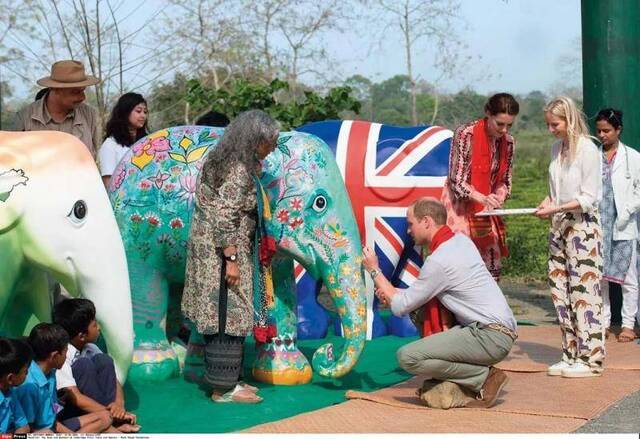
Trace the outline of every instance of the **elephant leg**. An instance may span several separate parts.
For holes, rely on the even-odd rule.
[[[277,335],[269,342],[257,345],[256,359],[253,365],[253,375],[256,380],[266,383],[284,385],[295,385],[308,383],[312,377],[312,369],[306,357],[298,350],[297,343],[296,291],[293,269],[293,260],[279,255],[272,260],[273,281],[275,290],[274,305],[268,308],[267,322],[274,322],[277,330]]]
[[[322,339],[326,337],[330,318],[327,312],[318,302],[317,298],[322,288],[322,283],[315,280],[309,274],[305,274],[296,286],[298,323],[297,324],[297,333],[299,339]]]
[[[166,332],[166,326],[169,286],[164,274],[140,261],[129,260],[129,273],[132,291],[131,296],[132,301],[135,339],[133,359],[129,373],[130,379],[157,380],[164,380],[173,376],[179,372],[179,365],[177,356],[167,339]]]
[[[392,315],[389,324],[391,334],[396,336],[405,337],[410,337],[419,335],[417,328],[408,316],[398,317]]]
[[[187,328],[181,309],[181,304],[183,285],[184,284],[170,283],[169,288],[168,305],[167,309],[166,328],[167,339],[171,341],[178,338],[180,339],[184,338],[183,342],[187,343],[186,331],[191,330],[190,326]]]

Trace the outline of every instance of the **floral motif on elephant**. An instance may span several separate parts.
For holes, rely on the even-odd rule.
[[[167,130],[162,130],[147,136],[143,142],[139,142],[130,147],[132,148],[133,156],[131,162],[137,167],[142,170],[155,159],[157,154],[171,150],[171,147],[167,138],[169,134]]]
[[[332,377],[344,375],[353,367],[363,347],[365,338],[365,316],[360,305],[366,302],[359,258],[360,241],[348,197],[337,166],[326,144],[314,136],[292,132],[281,134],[275,151],[264,161],[261,179],[273,217],[265,219],[266,232],[275,239],[280,262],[274,273],[275,294],[265,297],[255,296],[265,322],[275,324],[278,332],[259,347],[253,371],[257,379],[278,384],[298,384],[310,381],[312,372],[309,362],[297,347],[296,287],[293,275],[293,258],[325,281],[350,338],[336,353],[330,344],[325,345],[314,354],[313,363],[321,375]],[[173,127],[140,140],[118,166],[111,181],[110,196],[127,251],[131,279],[136,344],[132,376],[163,380],[175,373],[176,363],[166,332],[173,319],[166,312],[170,306],[169,285],[184,282],[186,246],[194,206],[197,180],[207,152],[216,147],[223,129],[199,127]],[[190,350],[186,364],[193,366],[202,361],[196,350]],[[197,376],[198,372],[191,374],[187,366],[184,376]]]
[[[141,140],[132,146],[129,158],[121,161],[114,172],[115,178],[111,181],[112,201],[115,210],[128,206],[138,206],[140,211],[132,213],[128,224],[120,224],[124,239],[133,241],[133,246],[143,261],[151,255],[151,238],[160,244],[169,260],[175,262],[184,259],[183,249],[186,243],[189,224],[185,224],[182,218],[163,224],[161,218],[166,216],[165,212],[190,212],[194,204],[197,179],[203,157],[210,147],[215,146],[219,139],[219,133],[214,129],[206,129],[191,127],[181,127],[173,129],[167,129],[156,132]],[[155,204],[157,199],[161,200],[160,206]]]

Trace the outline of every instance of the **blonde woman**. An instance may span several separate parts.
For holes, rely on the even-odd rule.
[[[539,205],[535,215],[541,218],[551,218],[549,241],[549,281],[552,299],[557,312],[561,330],[563,354],[561,361],[548,368],[548,374],[571,378],[599,376],[603,371],[604,349],[603,304],[600,288],[602,269],[600,216],[598,208],[602,187],[600,153],[595,144],[591,141],[583,115],[572,100],[567,97],[558,97],[544,107],[545,119],[549,130],[558,140],[552,145],[552,158],[549,168],[549,195]]]

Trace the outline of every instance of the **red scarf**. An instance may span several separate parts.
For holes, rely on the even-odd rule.
[[[423,337],[425,337],[443,331],[443,327],[440,316],[440,311],[444,309],[444,307],[437,298],[433,298],[424,305],[424,309],[425,319],[423,323]],[[433,237],[429,247],[430,255],[442,244],[452,238],[454,234],[450,228],[446,224],[437,231]]]
[[[489,195],[492,191],[492,185],[491,170],[494,159],[486,127],[487,119],[483,118],[476,123],[473,130],[471,158],[471,168],[470,183],[477,191],[484,195]],[[506,231],[505,226],[501,218],[496,216],[486,217],[475,217],[475,213],[482,211],[485,206],[476,202],[472,202],[472,207],[468,215],[468,219],[471,239],[482,252],[497,239],[502,256],[508,256],[508,249],[506,245]],[[507,159],[507,137],[503,134],[497,149],[499,165],[495,181],[502,182],[508,170],[509,166]],[[497,237],[493,234],[492,224],[496,226],[498,233]]]

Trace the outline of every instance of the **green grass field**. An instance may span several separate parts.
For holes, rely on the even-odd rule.
[[[550,149],[553,139],[549,133],[542,131],[525,131],[513,133],[517,141],[514,162],[512,195],[505,205],[506,208],[517,208],[536,207],[548,193],[548,167],[550,160]],[[503,276],[511,279],[530,280],[541,280],[546,278],[548,247],[547,249],[548,222],[531,216],[506,217],[508,247],[511,256],[504,260]]]

